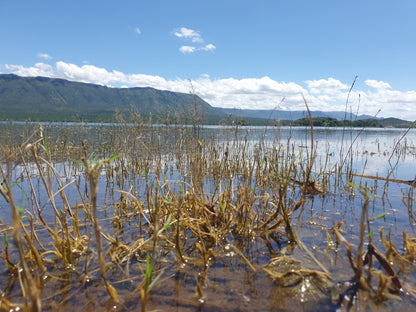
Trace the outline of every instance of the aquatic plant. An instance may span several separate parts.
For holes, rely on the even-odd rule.
[[[386,232],[381,221],[391,216],[374,208],[380,192],[373,176],[350,171],[346,176],[340,167],[329,165],[332,156],[324,155],[324,166],[319,163],[315,129],[312,124],[301,147],[289,137],[281,137],[280,129],[272,128],[254,140],[250,139],[250,128],[221,128],[223,140],[207,135],[202,127],[161,126],[124,123],[120,125],[92,127],[85,125],[59,132],[55,127],[38,128],[35,134],[8,141],[9,146],[1,146],[2,206],[8,207],[11,217],[1,214],[0,233],[3,237],[3,260],[0,267],[8,272],[4,280],[0,303],[2,309],[49,310],[70,310],[74,303],[88,310],[155,309],[173,307],[224,309],[224,299],[229,309],[298,309],[302,305],[308,309],[330,310],[336,307],[353,307],[356,301],[346,302],[347,297],[366,298],[371,306],[381,308],[399,298],[413,306],[415,239],[408,228],[392,237],[391,228]],[[410,220],[414,223],[412,184],[402,184],[406,188],[401,199]],[[357,156],[351,151],[349,161],[353,163]],[[380,232],[380,240],[375,239],[373,230]],[[352,184],[352,178],[360,178],[360,183]],[[348,222],[359,226],[351,229]],[[411,155],[411,148],[402,151]],[[276,137],[265,138],[272,132]],[[388,177],[391,183],[398,182]]]

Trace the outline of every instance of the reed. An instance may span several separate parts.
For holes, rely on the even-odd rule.
[[[155,299],[167,301],[163,294],[177,291],[177,299],[172,294],[171,300],[200,308],[219,305],[212,296],[212,288],[219,287],[214,276],[220,266],[238,272],[243,267],[245,280],[256,294],[259,280],[294,298],[299,295],[308,300],[314,296],[328,299],[335,283],[338,258],[347,259],[352,271],[351,287],[345,291],[336,289],[337,307],[347,305],[344,300],[347,295],[358,296],[363,291],[375,306],[398,297],[407,298],[400,289],[411,289],[404,281],[413,281],[413,261],[416,257],[415,239],[405,231],[402,235],[403,249],[381,231],[379,244],[373,237],[372,222],[387,215],[371,216],[371,205],[377,188],[346,183],[354,177],[373,179],[352,172],[346,177],[342,169],[331,171],[326,169],[330,155],[326,155],[324,168],[319,167],[312,119],[309,113],[311,126],[307,134],[310,139],[305,153],[288,138],[281,138],[277,128],[275,138],[269,142],[263,137],[252,143],[245,128],[224,129],[227,139],[220,142],[206,135],[195,119],[194,127],[142,125],[138,116],[136,123],[92,129],[87,126],[61,133],[61,137],[49,134],[57,129],[37,129],[36,134],[1,148],[1,171],[3,182],[0,186],[0,192],[12,215],[10,223],[2,222],[0,230],[4,237],[3,264],[11,276],[0,302],[2,309],[21,308],[27,310],[69,310],[68,303],[78,303],[84,307],[99,308],[99,303],[92,303],[91,298],[96,297],[106,306],[102,309],[155,309]],[[321,204],[338,196],[348,203],[355,201],[354,190],[363,196],[356,236],[346,233],[343,219],[348,217],[335,200],[332,229],[324,221],[331,213],[318,210]],[[318,249],[304,231],[310,228],[327,239],[327,250]],[[412,218],[413,194],[403,195],[403,202]],[[182,280],[184,288],[193,288],[187,300],[180,298],[178,287]],[[312,285],[316,292],[309,297],[302,290]],[[16,194],[23,204],[16,204]],[[15,282],[21,293],[11,286]],[[85,140],[87,132],[92,136]]]

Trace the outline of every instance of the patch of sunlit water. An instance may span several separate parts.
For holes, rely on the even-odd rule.
[[[164,281],[162,286],[157,284],[152,292],[156,301],[162,298],[181,298],[170,304],[165,301],[160,306],[168,308],[191,306],[195,309],[214,310],[225,308],[232,310],[261,310],[278,308],[296,311],[303,308],[302,304],[312,304],[316,303],[310,294],[314,287],[309,278],[304,276],[297,289],[284,289],[276,287],[271,278],[262,272],[253,275],[247,265],[232,247],[235,242],[230,238],[228,243],[217,247],[217,255],[204,265],[209,268],[206,282],[203,288],[203,296],[195,301],[195,278],[201,278],[204,273],[202,268],[186,261],[178,266],[174,264],[174,259],[168,259],[170,266],[166,267],[166,276],[175,276]],[[416,166],[415,155],[411,147],[415,142],[415,133],[411,131],[406,141],[398,143],[402,132],[397,130],[387,131],[367,130],[355,141],[358,130],[346,131],[344,142],[340,142],[341,129],[315,129],[314,138],[317,143],[317,155],[316,170],[325,165],[328,170],[333,170],[334,165],[342,159],[348,160],[349,147],[352,146],[353,170],[357,173],[385,176],[391,172],[393,177],[404,179],[413,179],[415,174],[414,170]],[[296,212],[292,217],[298,237],[315,254],[317,258],[338,280],[347,281],[353,274],[343,246],[336,246],[335,241],[328,241],[325,229],[330,229],[342,219],[348,240],[356,247],[359,240],[358,229],[363,201],[362,195],[356,190],[355,195],[351,196],[339,193],[325,194],[308,198],[305,210]],[[410,186],[389,183],[387,195],[383,196],[385,182],[354,178],[354,183],[373,189],[369,217],[374,218],[387,211],[384,217],[370,222],[370,226],[375,232],[384,226],[384,232],[389,234],[394,243],[400,245],[403,228],[413,232],[415,224],[409,217],[409,212],[402,199],[408,197]],[[287,137],[291,137],[291,141],[305,158],[310,147],[310,133],[304,129],[280,129],[276,138],[277,129],[254,128],[249,130],[243,128],[239,134],[239,140],[244,140],[247,135],[247,156],[254,155],[259,142],[259,133],[263,135],[265,147],[270,149],[285,146]],[[106,203],[118,201],[120,194],[108,192],[103,169],[99,191],[100,216],[104,233],[112,233],[113,229],[110,221],[113,213]],[[64,184],[80,177],[83,184],[81,169],[76,170],[64,163],[56,163],[56,171]],[[251,260],[256,267],[267,265],[269,251],[260,240],[256,240]],[[285,252],[300,261],[305,268],[317,270],[319,266],[302,250],[297,248]],[[206,128],[205,140],[214,137],[220,142],[233,137],[234,132],[216,128]],[[22,183],[15,190],[20,203],[26,195],[26,206],[30,201],[29,185]],[[138,237],[133,219],[124,230],[124,239],[129,242]],[[143,191],[145,187],[144,177],[140,177],[134,180],[128,180],[121,188],[129,189],[131,183],[138,183],[137,189]],[[69,201],[74,205],[79,199],[75,187],[67,186]],[[170,168],[167,175],[173,184],[184,177]],[[0,217],[7,221],[10,215],[6,203],[1,201]],[[166,167],[176,162],[169,154],[161,155],[162,162]],[[54,217],[49,202],[40,207],[46,216]],[[37,184],[41,184],[34,165],[30,162],[29,170]],[[139,285],[137,280],[132,284],[130,279],[129,285],[125,287],[125,291],[132,291]],[[134,276],[141,276],[140,270],[135,265],[130,273]],[[38,201],[47,202],[47,194],[40,191]],[[18,165],[15,173],[16,179],[24,170]],[[158,162],[152,161],[150,165],[153,171]],[[128,307],[137,308],[137,300]],[[377,237],[376,246],[383,248]],[[408,281],[415,281],[415,276],[409,276]],[[395,153],[390,152],[396,146],[399,152]],[[150,175],[149,180],[154,182],[155,176]],[[79,287],[78,283],[73,281],[73,287]],[[224,131],[215,134],[208,131]],[[61,204],[57,195],[57,204]],[[117,274],[111,277],[117,280]],[[179,183],[174,190],[179,190]]]

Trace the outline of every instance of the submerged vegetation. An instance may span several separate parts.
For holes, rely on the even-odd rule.
[[[305,132],[304,146],[295,143],[290,136],[281,137],[279,128],[272,128],[275,137],[266,137],[266,130],[253,139],[239,127],[219,129],[223,139],[204,134],[204,127],[147,126],[138,123],[109,126],[49,127],[4,125],[1,134],[0,232],[4,242],[2,246],[0,310],[71,311],[75,305],[84,311],[175,310],[188,311],[254,310],[323,311],[373,309],[410,311],[416,307],[416,277],[414,267],[416,248],[413,182],[402,183],[394,209],[405,210],[406,226],[388,226],[390,195],[394,172],[403,157],[415,159],[415,147],[407,143],[404,134],[388,152],[391,168],[384,178],[365,174],[365,163],[358,173],[355,164],[360,154],[354,148],[355,136],[334,156],[332,151],[319,152],[313,126]]]

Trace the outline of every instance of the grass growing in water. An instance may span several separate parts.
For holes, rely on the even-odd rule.
[[[324,222],[329,212],[318,217],[320,203],[335,197],[350,197],[346,204],[360,200],[352,192],[365,189],[350,187],[340,171],[329,172],[316,165],[315,143],[312,134],[308,152],[304,155],[290,139],[276,137],[269,144],[260,138],[255,144],[235,130],[225,134],[231,138],[220,142],[214,139],[192,136],[192,132],[182,127],[147,127],[139,124],[118,126],[108,132],[103,128],[89,141],[82,144],[82,138],[67,133],[62,137],[47,138],[44,130],[38,130],[37,135],[2,148],[2,195],[12,214],[11,222],[2,222],[2,234],[13,238],[13,245],[5,239],[3,268],[9,272],[3,290],[1,304],[3,309],[68,310],[75,304],[87,310],[118,310],[167,308],[263,310],[277,308],[298,310],[304,303],[307,310],[330,310],[342,306],[349,307],[346,297],[362,298],[369,305],[390,309],[397,304],[398,298],[414,307],[413,287],[415,279],[412,260],[415,256],[414,238],[403,232],[403,247],[381,232],[378,243],[371,233],[371,203],[377,199],[367,195],[378,192],[376,186],[364,193],[364,202],[360,209],[357,232],[347,230],[342,221],[350,218],[345,214],[333,214],[339,219],[331,225]],[[322,248],[305,233],[305,229],[327,238],[326,248]],[[412,200],[409,194],[404,200],[412,216]],[[24,202],[23,211],[14,202]],[[94,157],[105,160],[93,162]]]

